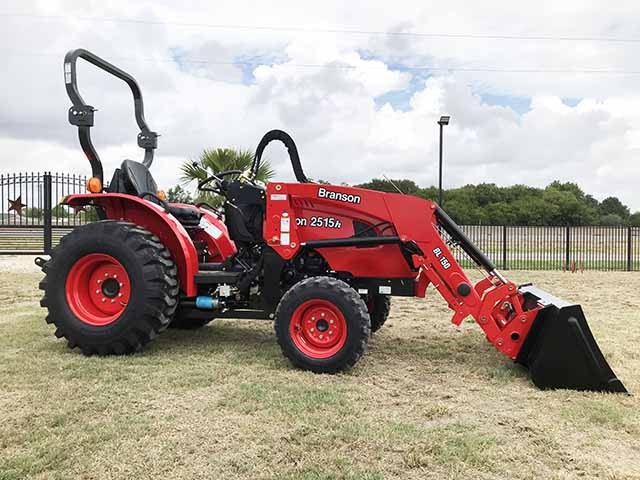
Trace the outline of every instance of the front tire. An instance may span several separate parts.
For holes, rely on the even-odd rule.
[[[391,304],[391,299],[389,295],[373,294],[367,299],[367,306],[371,321],[371,332],[375,333],[383,326],[387,319],[390,312]]]
[[[41,266],[46,275],[39,287],[45,292],[40,305],[48,309],[47,323],[56,325],[55,337],[66,339],[70,348],[79,347],[85,355],[125,354],[139,350],[168,326],[178,304],[178,291],[177,269],[166,248],[157,237],[141,227],[126,222],[106,220],[78,227],[62,239],[59,245],[52,250],[51,259]]]
[[[370,335],[370,319],[365,303],[355,290],[346,283],[331,277],[313,277],[297,283],[284,294],[276,310],[274,327],[277,339],[283,353],[295,367],[319,373],[335,373],[351,369],[365,353]]]

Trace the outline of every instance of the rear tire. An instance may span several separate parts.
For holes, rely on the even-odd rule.
[[[179,290],[176,267],[168,251],[156,236],[143,228],[130,223],[107,220],[78,227],[62,239],[59,245],[52,250],[50,260],[42,265],[45,276],[39,287],[45,292],[40,305],[48,309],[47,323],[56,325],[55,337],[66,339],[70,348],[79,347],[85,355],[123,354],[138,351],[168,326],[177,307]]]
[[[370,335],[370,320],[365,303],[355,290],[346,283],[331,277],[313,277],[299,282],[286,292],[280,301],[276,310],[274,327],[277,339],[283,353],[295,367],[319,373],[334,373],[351,369],[365,353]]]
[[[374,295],[369,296],[367,303],[368,312],[369,312],[371,320],[371,332],[373,333],[378,331],[383,326],[387,319],[390,312],[391,304],[391,297],[387,295],[374,294]]]

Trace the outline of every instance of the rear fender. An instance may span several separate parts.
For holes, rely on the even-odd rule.
[[[203,215],[200,225],[203,229],[198,232],[194,235],[194,240],[204,240],[207,244],[208,250],[210,257],[209,261],[216,262],[222,262],[231,256],[238,252],[234,242],[230,239],[226,225],[215,215],[209,210],[202,208],[197,208]]]
[[[106,194],[83,194],[67,196],[62,203],[73,207],[81,207],[87,205],[99,206],[103,208],[107,219],[127,221],[145,228],[157,236],[170,252],[177,265],[181,287],[187,296],[197,296],[197,290],[194,279],[199,267],[198,257],[194,244],[183,226],[160,206],[146,200],[130,195],[114,193]]]

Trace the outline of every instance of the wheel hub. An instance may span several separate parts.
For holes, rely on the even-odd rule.
[[[104,295],[108,298],[115,298],[118,294],[120,289],[118,280],[114,278],[107,278],[102,284],[102,291]]]
[[[69,307],[77,318],[84,323],[95,326],[104,326],[116,321],[124,311],[129,301],[131,288],[129,276],[120,262],[111,256],[104,254],[89,254],[79,259],[71,268],[68,275],[66,285],[66,296]]]
[[[344,316],[338,307],[329,301],[318,299],[306,301],[295,310],[291,320],[291,334],[294,344],[307,356],[318,359],[327,358],[336,354],[344,345],[347,335],[347,325]]]
[[[316,322],[316,327],[318,331],[324,332],[329,328],[329,324],[326,319],[321,319]]]

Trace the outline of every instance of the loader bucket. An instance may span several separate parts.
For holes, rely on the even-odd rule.
[[[516,359],[517,362],[529,368],[531,379],[536,386],[542,389],[567,389],[627,393],[626,389],[607,363],[590,330],[580,305],[572,304],[557,298],[540,289],[529,285],[520,287],[526,303],[543,305],[534,322]]]

